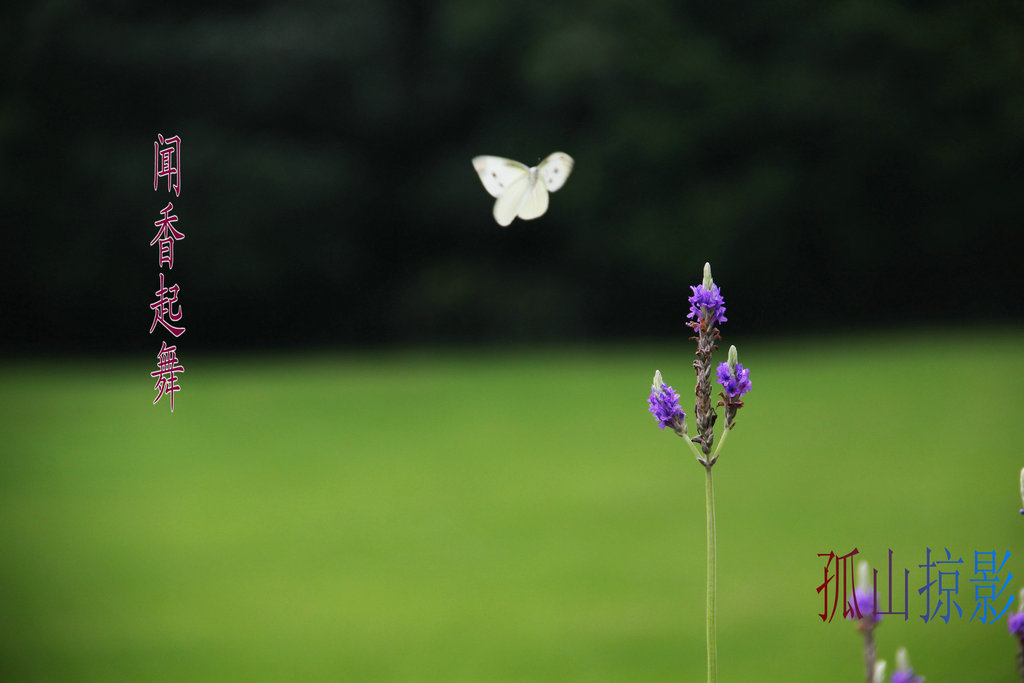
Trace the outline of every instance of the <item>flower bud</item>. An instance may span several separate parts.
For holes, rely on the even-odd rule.
[[[873,590],[869,565],[865,560],[858,563],[857,570],[856,588],[862,589],[866,591]]]
[[[1018,611],[1008,618],[1008,630],[1019,638],[1024,638],[1024,589],[1020,590]]]
[[[903,671],[912,670],[909,661],[909,657],[906,648],[902,647],[896,651],[896,669]]]
[[[915,675],[914,671],[910,664],[906,649],[901,647],[896,654],[896,669],[891,678],[891,683],[924,683],[925,678]]]
[[[686,432],[685,413],[679,405],[679,394],[670,386],[664,383],[660,371],[656,371],[653,379],[653,383],[648,401],[650,411],[658,422],[659,427],[664,430],[668,426],[678,435],[683,437]]]
[[[712,278],[711,269],[710,263],[706,262],[704,266],[703,273],[703,287],[709,291],[714,283]]]
[[[1020,489],[1022,501],[1022,504],[1024,504],[1024,468],[1022,468],[1020,478]],[[1020,509],[1021,514],[1024,514],[1024,508]]]

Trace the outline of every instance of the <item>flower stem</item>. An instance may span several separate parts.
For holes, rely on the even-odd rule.
[[[717,460],[720,452],[728,434],[731,430],[727,425],[722,431],[721,435],[716,448],[715,447],[714,453],[710,459],[710,464],[714,464]]]
[[[874,679],[876,656],[875,644],[873,636],[874,624],[866,628],[864,632],[865,642],[864,650],[865,656],[866,679],[867,683],[875,683]]]
[[[706,464],[703,454],[701,452],[694,443],[689,437],[688,435],[684,434],[684,438],[688,446],[694,455],[697,461],[702,464]]]
[[[707,592],[706,617],[707,661],[708,683],[717,683],[717,653],[716,630],[716,528],[714,498],[712,475],[712,468],[711,464],[706,464],[706,505],[707,527]]]
[[[1018,672],[1020,675],[1021,681],[1024,682],[1024,638],[1018,638],[1018,655],[1017,660]]]

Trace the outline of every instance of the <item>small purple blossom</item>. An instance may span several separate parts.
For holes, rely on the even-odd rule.
[[[749,369],[744,368],[742,363],[737,363],[735,367],[735,374],[728,362],[721,362],[717,369],[717,374],[718,380],[725,390],[725,393],[731,398],[738,398],[749,392],[752,387],[749,377]]]
[[[896,669],[891,678],[891,683],[923,683],[925,679],[914,674],[914,670],[910,664],[906,649],[901,647],[896,654]]]
[[[855,588],[854,593],[854,599],[862,619],[868,620],[873,624],[877,624],[881,619],[882,616],[874,613],[874,595],[873,591],[859,588]],[[856,618],[856,612],[853,612],[848,618]]]
[[[1008,620],[1008,628],[1010,632],[1016,635],[1020,638],[1024,638],[1024,612],[1018,612],[1011,615]]]
[[[919,676],[915,676],[913,669],[906,671],[894,671],[890,679],[891,683],[923,683],[925,679]]]
[[[726,322],[724,300],[718,286],[712,283],[709,288],[703,285],[695,286],[689,286],[694,294],[687,299],[691,305],[689,313],[687,317],[694,320],[695,325],[703,318],[707,318],[710,322],[710,326]]]
[[[649,409],[657,421],[661,430],[670,427],[680,435],[685,431],[685,413],[679,405],[679,394],[673,388],[662,381],[660,371],[657,370],[649,399]]]

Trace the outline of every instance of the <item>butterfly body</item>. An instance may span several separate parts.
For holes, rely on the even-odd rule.
[[[557,191],[564,184],[574,165],[573,157],[561,152],[555,152],[544,159],[540,164],[531,168],[513,160],[500,157],[483,155],[473,158],[473,166],[486,190],[496,199],[493,211],[494,218],[500,226],[508,226],[517,217],[527,221],[545,214],[549,204],[549,193]]]

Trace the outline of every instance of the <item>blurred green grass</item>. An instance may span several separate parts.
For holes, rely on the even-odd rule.
[[[150,359],[7,362],[0,369],[0,677],[28,681],[390,681],[703,681],[704,547],[703,474],[678,439],[657,429],[645,406],[651,376],[657,367],[690,404],[692,350],[684,344],[482,351],[453,350],[198,358],[186,353],[175,413],[151,404]],[[902,644],[929,682],[1011,680],[1016,649],[1004,626],[973,623],[973,552],[1011,550],[1009,594],[1024,584],[1018,490],[1020,414],[1024,407],[1024,333],[1016,329],[881,334],[842,339],[753,341],[740,345],[742,363],[752,368],[753,391],[716,469],[719,540],[719,654],[721,681],[863,681],[860,644],[851,623],[820,622],[821,552],[859,550],[876,567],[893,548],[895,570],[911,569],[910,621],[886,619],[877,632],[879,655],[890,660]],[[963,619],[924,624],[921,619],[924,547],[964,558],[959,597]]]

